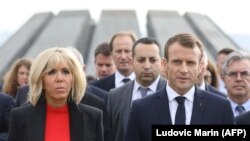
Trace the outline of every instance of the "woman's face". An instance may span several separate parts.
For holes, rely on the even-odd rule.
[[[207,70],[205,75],[204,78],[204,79],[206,83],[207,84],[211,85],[212,81],[212,75],[210,71],[208,70]]]
[[[22,65],[22,66],[18,68],[17,77],[18,85],[21,86],[22,86],[28,83],[29,70],[26,66]]]
[[[58,64],[47,73],[44,75],[43,80],[43,84],[44,88],[43,88],[48,105],[61,106],[67,103],[68,96],[69,96],[72,85],[73,80],[73,76],[71,71],[70,71],[69,67],[66,63],[61,61],[59,64]]]

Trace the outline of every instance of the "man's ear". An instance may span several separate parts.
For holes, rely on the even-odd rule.
[[[165,68],[167,72],[168,68],[168,63],[169,63],[167,59],[165,58],[164,57]]]
[[[167,63],[165,58],[161,58],[161,73],[163,77],[167,79],[167,67],[166,69],[167,65],[166,63]]]
[[[202,60],[199,64],[198,69],[198,74],[200,74],[202,70],[203,63]]]
[[[223,74],[218,74],[219,76],[219,78],[220,76],[224,83],[225,79],[224,81],[225,78],[225,75]]]
[[[161,59],[161,63],[162,67],[165,67],[166,63],[166,59],[162,57]]]

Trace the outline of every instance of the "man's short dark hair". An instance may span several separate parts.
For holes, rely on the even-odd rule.
[[[95,59],[97,55],[102,54],[105,56],[111,56],[111,53],[109,47],[109,43],[108,42],[104,42],[100,44],[99,44],[95,50]]]

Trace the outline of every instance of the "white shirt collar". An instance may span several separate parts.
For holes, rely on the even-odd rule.
[[[128,77],[123,76],[122,74],[117,71],[115,73],[115,87],[118,87],[123,85],[124,83],[122,80],[125,78],[129,78],[132,82],[135,78],[135,75],[133,71]]]
[[[206,89],[206,87],[204,86],[206,86],[204,82],[203,82],[201,86],[199,88],[205,91]]]
[[[176,97],[181,95],[179,94],[168,85],[168,82],[166,88],[167,92],[169,101],[171,101],[175,100]],[[187,93],[183,95],[187,99],[192,102],[193,102],[195,90],[195,86],[193,86]]]
[[[157,86],[160,79],[160,74],[153,83],[149,86],[148,87],[150,90],[151,91],[155,92],[157,90]],[[140,87],[144,87],[142,86],[138,83],[136,79],[135,78],[134,86],[134,90],[138,90],[139,88]]]
[[[240,104],[238,104],[233,101],[228,97],[229,102],[230,101],[234,115],[235,116],[237,116],[239,114],[237,110],[236,111],[236,107]],[[248,99],[245,103],[241,104],[245,109],[247,111],[249,111],[250,109],[250,99]]]

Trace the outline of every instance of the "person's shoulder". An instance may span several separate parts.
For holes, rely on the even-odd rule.
[[[27,90],[29,90],[29,85],[25,85],[17,88],[19,89],[18,90],[24,91],[25,90],[29,91]]]
[[[201,97],[202,96],[205,100],[210,101],[210,103],[217,104],[221,105],[219,104],[229,103],[228,99],[224,97],[213,93],[209,91],[205,91],[200,89],[199,93]]]
[[[88,119],[92,121],[96,121],[98,119],[102,119],[103,114],[102,111],[102,110],[92,106],[80,103],[79,105],[78,103],[78,108],[83,115],[84,117],[85,115],[86,119]]]
[[[7,100],[13,100],[13,98],[11,96],[4,93],[0,92],[0,100],[4,101]]]
[[[107,82],[115,78],[115,75],[113,74],[109,76],[107,76],[96,81],[90,84],[96,85],[95,84]]]
[[[93,94],[91,94],[87,92],[85,92],[85,96],[83,98],[80,103],[83,104],[89,105],[94,107],[101,108],[105,106],[105,101],[97,96]]]
[[[227,95],[220,91],[214,87],[209,85],[207,85],[208,91],[212,92],[213,93],[221,96],[225,98],[227,98]]]
[[[250,117],[250,111],[248,111],[246,112],[241,114],[235,117],[235,120],[236,124],[245,125],[243,124],[248,124],[249,126],[250,122],[250,119],[249,121]]]
[[[159,102],[155,100],[162,98],[161,94],[162,96],[162,90],[164,89],[161,89],[151,94],[139,99],[134,100],[133,103],[135,103],[139,105],[146,106],[148,106],[155,103],[155,102]]]
[[[11,109],[15,107],[15,102],[13,97],[4,93],[0,93],[0,109],[5,109],[6,108]]]
[[[78,103],[78,107],[80,111],[91,114],[100,114],[102,111],[99,109],[95,107],[88,105],[80,103],[79,105]]]
[[[94,85],[88,84],[86,90],[87,91],[89,91],[91,93],[97,93],[105,95],[105,96],[108,95],[108,92]]]
[[[18,107],[17,107],[12,110],[12,112],[16,114],[25,115],[31,113],[31,111],[33,111],[35,107],[29,103],[26,104],[22,106]]]
[[[249,120],[250,116],[250,111],[246,111],[246,112],[241,114],[238,116],[236,116],[236,120],[238,118],[244,118],[248,117]]]
[[[97,96],[93,94],[86,92],[85,93],[85,97],[83,98],[90,99],[96,101],[100,103],[100,102],[104,102],[104,100]]]
[[[125,84],[119,87],[114,88],[109,91],[109,93],[116,93],[122,91],[128,91],[132,89],[133,89],[133,87],[134,81],[129,81],[131,82],[128,82]]]

